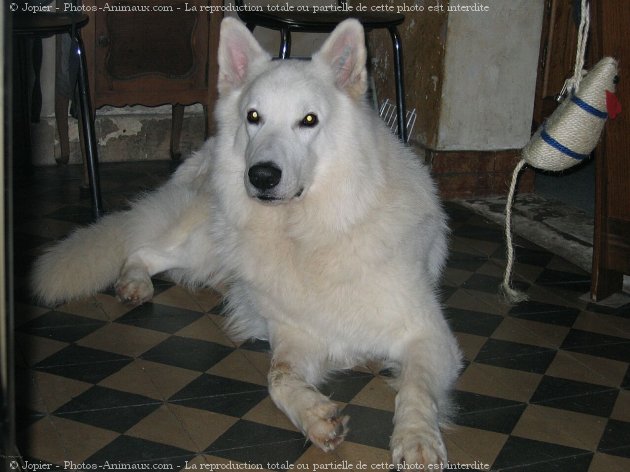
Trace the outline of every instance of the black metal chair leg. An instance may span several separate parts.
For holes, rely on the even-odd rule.
[[[83,134],[85,138],[86,162],[92,205],[93,215],[95,219],[99,219],[103,214],[103,207],[101,198],[96,137],[94,126],[94,118],[91,107],[87,70],[87,66],[82,39],[78,31],[74,38],[77,42],[77,47],[76,52],[79,56],[79,75],[78,79],[79,97],[79,102],[82,116]]]
[[[279,59],[285,59],[290,56],[291,46],[291,34],[288,28],[283,28],[285,29],[280,30],[281,37],[281,41],[279,53]]]
[[[395,78],[397,110],[398,133],[401,140],[405,143],[407,142],[408,138],[406,123],[406,109],[404,93],[403,64],[402,49],[402,45],[397,28],[393,27],[388,29],[392,39],[394,56]]]

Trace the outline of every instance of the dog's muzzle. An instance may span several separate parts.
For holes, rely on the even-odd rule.
[[[247,175],[250,196],[262,202],[270,204],[278,204],[299,198],[303,195],[304,189],[303,187],[294,192],[287,191],[281,184],[283,173],[281,168],[275,163],[269,161],[256,164],[249,168]]]

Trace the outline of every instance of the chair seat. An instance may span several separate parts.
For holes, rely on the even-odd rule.
[[[72,13],[68,14],[64,13],[49,12],[39,12],[36,14],[16,14],[13,18],[13,33],[19,35],[35,35],[43,37],[69,32],[74,24],[76,28],[81,28],[87,24],[89,20],[88,16],[82,13]]]
[[[404,22],[405,16],[401,14],[368,12],[338,12],[334,11],[313,13],[309,12],[282,12],[265,10],[261,11],[253,11],[247,10],[239,12],[239,17],[246,23],[253,23],[257,25],[273,29],[281,29],[287,27],[293,31],[314,32],[329,32],[340,22],[349,18],[354,18],[360,21],[366,30],[398,26]]]

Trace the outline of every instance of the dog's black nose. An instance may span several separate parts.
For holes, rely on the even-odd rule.
[[[248,174],[249,179],[252,185],[258,189],[263,190],[267,190],[272,188],[280,183],[282,171],[274,164],[270,162],[264,162],[253,166],[249,169]]]

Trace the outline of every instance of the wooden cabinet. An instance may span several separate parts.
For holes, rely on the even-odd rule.
[[[209,135],[213,126],[209,114],[216,100],[217,54],[219,27],[222,16],[220,12],[209,13],[205,7],[222,5],[222,1],[212,0],[169,0],[149,3],[145,0],[118,0],[114,2],[103,0],[83,0],[84,8],[91,18],[83,33],[90,75],[90,87],[94,109],[106,105],[121,107],[127,105],[139,105],[154,106],[169,104],[173,105],[173,125],[171,141],[171,155],[178,158],[180,135],[184,106],[199,103],[203,104],[206,114],[206,130]]]
[[[630,69],[630,45],[627,34],[627,29],[630,22],[630,10],[625,0],[602,0],[592,3],[592,28],[591,55],[594,60],[606,56],[612,56],[619,61],[617,96],[623,107],[622,113],[613,120],[608,120],[602,140],[595,151],[597,169],[596,174],[596,206],[593,263],[591,295],[596,301],[622,289],[623,275],[630,274]]]

